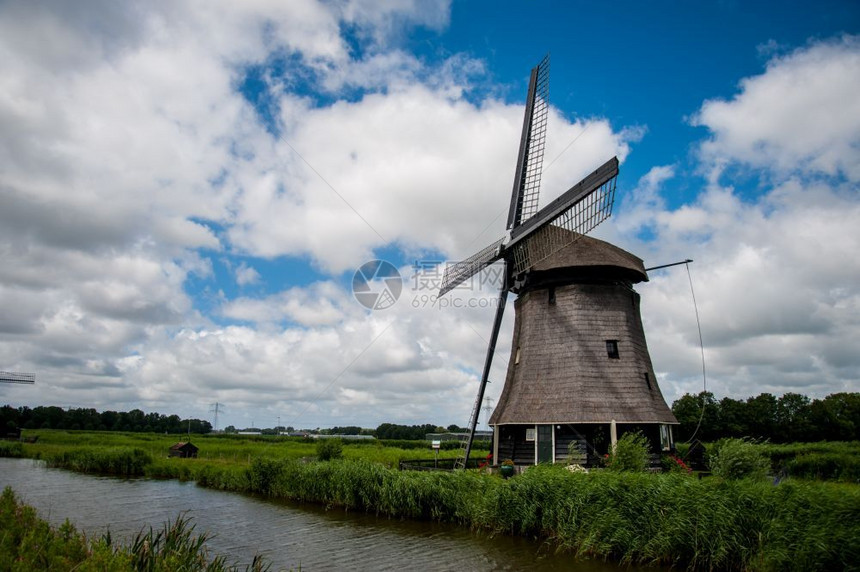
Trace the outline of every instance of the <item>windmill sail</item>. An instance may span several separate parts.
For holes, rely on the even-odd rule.
[[[0,383],[25,384],[31,384],[35,383],[35,374],[33,373],[12,372],[6,371],[0,371]]]
[[[530,218],[538,211],[539,191],[540,186],[548,115],[549,61],[549,53],[539,64],[531,70],[530,80],[516,170],[507,225],[508,230],[514,228]]]
[[[586,234],[610,216],[613,207],[618,169],[618,158],[613,158],[546,207],[520,228],[522,232],[513,234],[511,242],[505,247],[513,250],[513,275],[520,274],[573,242],[578,237]],[[558,232],[562,229],[572,232]]]
[[[501,258],[501,247],[505,239],[503,238],[491,244],[463,261],[453,263],[447,266],[444,273],[439,294],[441,296],[458,286],[494,262]]]
[[[568,245],[579,236],[587,233],[610,216],[613,206],[619,165],[618,160],[614,157],[512,231],[510,240],[503,238],[491,244],[463,261],[451,264],[445,270],[439,295],[443,295],[461,284],[494,262],[503,258],[509,265],[513,275],[519,274]],[[559,228],[572,232],[558,232]]]

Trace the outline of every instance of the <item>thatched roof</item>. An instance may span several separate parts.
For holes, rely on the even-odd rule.
[[[532,276],[532,280],[540,282],[553,275],[557,278],[563,275],[570,281],[577,278],[586,278],[621,279],[634,283],[648,280],[642,260],[629,252],[607,242],[584,235],[577,234],[554,225],[542,231],[541,241],[549,241],[559,244],[568,244],[541,261],[536,246],[528,245],[531,249],[530,258],[538,261],[530,267],[529,272]]]

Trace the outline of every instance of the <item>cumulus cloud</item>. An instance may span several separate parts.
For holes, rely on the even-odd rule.
[[[252,267],[243,262],[235,270],[236,281],[239,286],[251,285],[259,283],[261,278],[260,274]]]
[[[860,164],[857,160],[857,150],[860,145],[860,100],[855,96],[860,90],[860,39],[855,36],[845,36],[838,39],[816,43],[771,60],[764,74],[744,79],[740,84],[740,93],[730,100],[715,99],[707,101],[693,118],[693,124],[709,128],[712,136],[700,146],[703,159],[718,166],[731,162],[767,170],[782,176],[794,173],[821,174],[846,177],[853,182],[860,180]]]
[[[343,101],[325,108],[307,108],[294,132],[283,135],[289,144],[282,143],[276,155],[291,158],[281,177],[273,170],[261,178],[255,173],[239,173],[244,191],[236,204],[236,218],[229,230],[230,241],[252,255],[269,257],[286,254],[310,254],[324,269],[339,273],[370,257],[373,249],[395,241],[408,248],[418,245],[454,256],[464,257],[481,230],[490,227],[493,241],[504,232],[505,219],[498,214],[507,210],[517,148],[510,143],[517,140],[522,123],[522,107],[488,99],[479,106],[463,100],[452,100],[429,85],[415,84],[388,94],[371,94],[354,103]],[[548,154],[560,152],[570,140],[585,131],[573,159],[560,162],[547,174],[545,201],[551,200],[615,153],[624,158],[629,148],[624,134],[615,132],[605,120],[580,121],[572,124],[553,113],[554,136],[547,142]],[[290,225],[277,224],[289,218]]]

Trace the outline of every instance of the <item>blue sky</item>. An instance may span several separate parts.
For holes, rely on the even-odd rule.
[[[457,260],[502,236],[530,67],[550,52],[550,120],[541,197],[545,203],[615,154],[622,160],[615,214],[594,233],[641,256],[649,266],[692,257],[711,389],[721,398],[794,391],[815,397],[857,389],[860,361],[851,349],[860,335],[860,268],[856,259],[860,132],[860,7],[855,2],[587,3],[305,1],[301,2],[132,4],[7,2],[0,6],[0,58],[6,71],[0,85],[0,228],[0,369],[38,372],[36,387],[0,387],[0,402],[128,409],[206,417],[215,401],[225,406],[219,424],[319,426],[467,422],[492,318],[493,286],[460,293],[461,309],[427,304],[434,290],[412,276],[415,261]],[[652,359],[667,402],[702,388],[699,342],[687,275],[682,268],[654,273],[639,289]],[[355,268],[375,258],[391,261],[406,278],[403,294],[392,308],[368,312],[350,292]],[[509,311],[503,326],[489,397],[500,393],[513,321]]]

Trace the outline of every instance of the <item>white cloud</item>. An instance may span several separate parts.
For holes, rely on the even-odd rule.
[[[836,40],[816,43],[770,61],[764,74],[744,79],[740,85],[741,92],[729,101],[716,99],[707,101],[693,119],[693,124],[707,127],[713,135],[700,147],[704,159],[718,166],[730,162],[766,169],[781,176],[798,172],[846,177],[855,182],[860,181],[860,163],[857,159],[857,151],[860,146],[860,54],[860,40],[855,36],[845,36]]]
[[[293,133],[284,134],[290,145],[281,145],[277,155],[290,158],[283,169],[268,171],[263,178],[254,172],[237,174],[237,183],[245,189],[237,204],[236,221],[229,231],[231,241],[253,255],[270,257],[285,254],[309,254],[324,268],[335,272],[350,269],[369,257],[373,249],[395,240],[408,249],[417,245],[461,258],[503,234],[505,219],[514,168],[516,149],[510,142],[517,140],[522,122],[522,107],[489,100],[477,106],[420,83],[385,94],[371,94],[354,103],[339,102],[329,107],[306,110]],[[571,140],[586,132],[577,142],[576,153],[568,153],[546,172],[544,201],[551,200],[615,153],[623,159],[629,150],[625,134],[614,131],[606,120],[578,121],[572,124],[552,113],[552,135],[547,143],[547,156],[558,156]],[[482,238],[477,235],[489,227],[491,233]],[[277,224],[289,217],[290,225]]]
[[[235,269],[236,281],[239,286],[251,285],[259,283],[261,278],[260,274],[252,267],[243,262]]]

